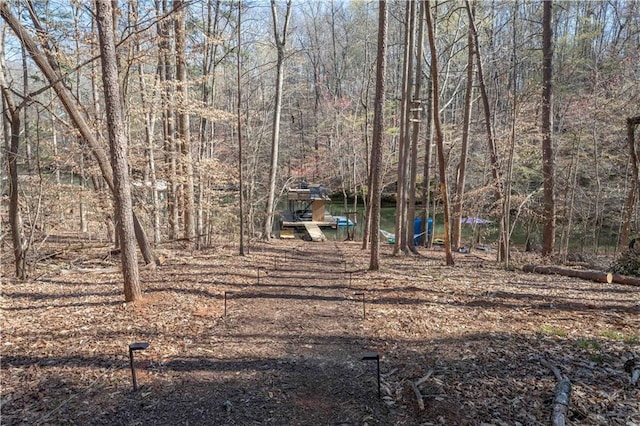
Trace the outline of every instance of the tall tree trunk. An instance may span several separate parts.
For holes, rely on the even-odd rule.
[[[177,134],[179,139],[181,168],[184,175],[184,203],[183,212],[185,237],[192,240],[195,236],[195,204],[193,162],[191,151],[190,123],[188,109],[188,91],[189,87],[187,74],[186,53],[186,3],[182,0],[174,0],[173,9],[176,13],[175,30],[176,60],[176,76],[178,83],[178,101],[179,108],[177,124]]]
[[[410,91],[412,87],[413,71],[413,55],[415,12],[415,1],[405,3],[406,12],[405,17],[404,54],[401,91],[400,131],[398,157],[397,176],[396,217],[395,230],[394,255],[408,252],[408,234],[413,229],[408,225],[407,209],[408,205],[407,188],[409,153],[409,143]]]
[[[0,0],[0,15],[16,34],[26,48],[36,64],[53,88],[76,128],[81,134],[91,151],[98,164],[103,177],[110,190],[114,193],[114,186],[112,169],[106,154],[98,140],[81,113],[79,107],[68,89],[63,85],[63,80],[57,70],[57,65],[50,63],[48,58],[41,51],[35,41],[10,11],[6,2]],[[151,248],[148,242],[143,228],[139,227],[136,232],[140,249],[146,263],[151,265],[155,260]]]
[[[507,168],[506,187],[503,210],[504,214],[504,227],[505,231],[504,248],[504,261],[506,270],[510,269],[510,241],[512,232],[511,215],[511,198],[513,174],[516,140],[516,126],[518,115],[517,90],[518,63],[517,52],[517,20],[519,5],[518,0],[515,0],[514,5],[512,24],[512,55],[511,90],[512,90],[511,97],[511,133],[509,155]]]
[[[629,240],[633,213],[638,196],[639,176],[639,170],[638,157],[635,139],[635,130],[638,125],[640,125],[640,116],[627,118],[627,139],[630,155],[630,161],[632,169],[631,185],[625,207],[625,212],[619,246],[621,250],[625,249],[629,243]]]
[[[494,131],[492,123],[491,109],[485,81],[480,51],[480,47],[477,28],[475,24],[475,18],[468,0],[465,0],[466,9],[469,19],[474,40],[478,82],[482,101],[487,138],[487,142],[489,150],[492,178],[495,186],[495,204],[497,209],[502,210],[504,206],[503,199],[503,185],[501,173],[501,168],[498,156]],[[500,244],[498,252],[498,261],[504,258],[506,235],[506,230],[504,224],[505,211],[499,211],[500,220]]]
[[[142,295],[140,287],[135,241],[134,222],[132,212],[131,192],[128,171],[127,144],[122,113],[122,103],[119,83],[113,23],[113,11],[111,2],[105,1],[96,1],[96,12],[100,44],[102,71],[102,76],[105,94],[105,110],[107,121],[111,159],[113,174],[114,195],[118,225],[117,230],[120,237],[122,271],[124,280],[124,287],[125,301],[129,302],[141,299]]]
[[[458,164],[457,173],[456,190],[453,202],[452,217],[452,245],[455,250],[461,246],[462,220],[462,208],[465,190],[467,158],[468,154],[469,134],[469,130],[470,126],[473,94],[475,45],[472,28],[473,24],[470,19],[467,40],[468,46],[467,75],[466,88],[464,102],[464,116],[462,126],[462,135],[460,159]],[[475,16],[475,2],[472,8],[471,15]]]
[[[21,112],[19,107],[15,105],[11,91],[6,83],[4,75],[5,68],[4,63],[4,41],[3,39],[0,48],[0,88],[6,109],[4,113],[5,122],[10,122],[10,140],[9,149],[7,155],[7,160],[9,172],[9,218],[13,247],[15,266],[15,275],[18,279],[23,280],[27,278],[26,257],[27,250],[26,241],[23,234],[19,203],[18,176],[18,167],[17,160],[19,156],[19,147],[21,124],[20,114]]]
[[[148,152],[148,157],[149,177],[151,185],[150,191],[152,199],[152,208],[154,244],[161,243],[161,235],[160,212],[158,184],[156,169],[154,137],[155,119],[154,106],[148,101],[146,92],[148,89],[145,79],[144,65],[140,64],[138,70],[141,99],[141,105],[144,112],[144,118],[145,142]],[[156,86],[154,84],[152,99],[156,91]],[[138,49],[141,47],[138,45]]]
[[[245,221],[244,202],[243,164],[243,150],[242,127],[242,98],[241,73],[242,69],[241,40],[241,32],[242,2],[239,0],[238,5],[237,38],[237,48],[236,52],[237,68],[237,126],[238,148],[238,163],[239,185],[239,205],[240,235],[239,254],[245,256],[244,239],[244,225]]]
[[[428,77],[426,108],[426,118],[427,122],[425,126],[425,143],[424,162],[423,177],[422,200],[424,208],[422,227],[422,231],[426,232],[424,242],[424,247],[430,247],[433,237],[433,232],[428,233],[428,221],[430,217],[429,213],[431,202],[431,195],[430,191],[431,181],[432,143],[433,101],[433,86],[431,76]],[[432,221],[435,227],[435,208]]]
[[[454,261],[451,246],[450,219],[450,211],[447,188],[446,177],[446,168],[444,150],[444,139],[441,126],[439,101],[438,63],[433,26],[429,2],[428,3],[426,18],[428,30],[430,51],[431,55],[431,75],[433,87],[433,116],[435,131],[438,160],[440,187],[443,206],[444,230],[444,243],[446,262],[447,266],[454,266]]]
[[[542,135],[543,179],[543,197],[544,201],[543,214],[544,225],[542,255],[549,256],[553,254],[555,239],[555,215],[554,192],[554,171],[552,141],[553,121],[553,67],[552,63],[553,51],[552,8],[552,0],[545,0],[543,3],[542,38],[543,60],[542,123],[541,129]]]
[[[408,247],[412,252],[416,253],[414,237],[414,230],[416,195],[417,169],[418,147],[418,142],[420,129],[421,103],[420,97],[421,91],[424,38],[425,0],[419,1],[417,41],[415,41],[416,45],[416,68],[414,78],[415,83],[413,97],[411,101],[410,115],[412,116],[410,120],[411,125],[410,164],[409,168],[408,197],[408,209],[407,213],[408,221]]]
[[[381,199],[382,185],[382,144],[384,133],[384,120],[386,73],[387,33],[387,0],[380,0],[378,4],[378,28],[376,78],[376,83],[374,107],[374,115],[370,172],[371,176],[370,203],[370,241],[371,245],[369,271],[379,271],[379,243]]]
[[[174,93],[174,76],[172,62],[172,48],[171,37],[172,19],[169,14],[169,8],[166,0],[156,1],[156,15],[166,17],[157,23],[157,28],[159,48],[158,59],[158,72],[160,79],[160,84],[163,88],[161,99],[163,110],[164,163],[165,172],[168,179],[167,190],[167,205],[168,233],[169,239],[179,238],[179,210],[177,172],[177,162],[175,126]]]
[[[285,16],[283,24],[282,34],[279,33],[278,22],[278,15],[275,0],[271,0],[271,7],[273,22],[273,28],[274,36],[277,52],[276,75],[275,100],[274,105],[272,134],[270,176],[268,190],[268,196],[265,215],[264,239],[269,240],[272,234],[274,211],[275,192],[278,164],[279,146],[279,139],[284,70],[285,49],[288,25],[291,11],[292,0],[287,0]]]

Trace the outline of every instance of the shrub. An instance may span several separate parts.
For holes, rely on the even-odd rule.
[[[620,274],[633,276],[640,277],[640,255],[633,250],[627,250],[621,254],[617,260],[612,264],[610,268],[611,272]]]

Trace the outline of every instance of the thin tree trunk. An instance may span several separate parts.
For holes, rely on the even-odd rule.
[[[123,272],[125,301],[129,302],[138,300],[142,298],[140,287],[135,241],[134,223],[128,170],[127,149],[127,144],[122,113],[122,103],[118,75],[114,30],[113,25],[113,12],[111,3],[106,1],[96,1],[96,12],[100,44],[102,71],[105,95],[105,108],[109,137],[109,141],[113,174],[114,195],[118,225],[117,229],[120,236],[122,272]]]
[[[186,4],[181,0],[174,0],[173,9],[176,13],[175,30],[176,58],[176,76],[178,83],[179,111],[178,115],[177,128],[180,150],[180,161],[184,175],[184,205],[183,212],[185,237],[192,240],[195,236],[195,204],[193,162],[191,151],[191,146],[190,123],[188,109],[188,90],[189,86],[188,82],[186,58]]]
[[[480,51],[480,47],[477,28],[475,24],[475,18],[468,0],[464,0],[471,27],[473,33],[476,57],[478,82],[482,100],[483,106],[485,125],[487,136],[487,141],[490,154],[490,161],[492,177],[495,187],[495,204],[499,210],[504,208],[503,197],[503,186],[500,163],[498,157],[493,126],[493,120],[491,114],[491,109],[485,81]],[[506,231],[504,224],[504,219],[505,211],[500,211],[500,246],[498,252],[498,260],[503,260],[505,251]]]
[[[415,13],[415,1],[405,3],[406,12],[405,17],[404,54],[402,77],[401,92],[400,131],[398,155],[397,176],[396,216],[395,229],[394,255],[407,252],[407,236],[409,225],[407,222],[407,174],[409,158],[409,92],[412,85],[413,69],[413,49]]]
[[[172,62],[172,51],[171,36],[172,18],[168,17],[158,22],[157,27],[159,48],[158,59],[158,73],[160,77],[160,84],[163,88],[161,99],[163,110],[164,163],[165,171],[168,180],[166,201],[167,205],[168,235],[169,239],[176,239],[179,234],[179,210],[177,174],[177,157],[175,144],[174,89],[173,85],[174,81]],[[156,1],[156,12],[157,16],[169,15],[167,0]]]
[[[544,200],[543,213],[544,225],[542,255],[549,256],[553,254],[555,238],[555,216],[554,193],[554,171],[552,143],[553,117],[553,66],[552,62],[553,54],[552,9],[552,0],[547,0],[543,2],[542,38],[543,60],[542,123],[541,129],[542,135],[543,179],[543,196]]]
[[[10,126],[10,141],[9,150],[7,154],[7,160],[9,171],[9,218],[13,247],[15,266],[15,275],[18,279],[23,280],[27,278],[26,259],[27,248],[22,229],[22,222],[20,214],[19,201],[18,178],[18,166],[17,161],[19,154],[19,147],[21,124],[20,114],[21,112],[19,107],[15,105],[12,94],[5,81],[4,74],[4,40],[2,40],[2,45],[0,48],[0,53],[2,60],[0,68],[0,87],[6,110],[4,114],[5,122],[9,120]]]
[[[411,158],[409,174],[408,213],[407,211],[409,225],[408,240],[408,247],[413,253],[417,253],[415,246],[414,235],[414,226],[415,216],[417,171],[418,143],[420,129],[421,103],[420,97],[422,88],[422,64],[424,40],[425,0],[419,1],[418,22],[418,27],[416,45],[416,67],[414,79],[415,83],[413,97],[411,104],[412,119],[411,120],[412,133],[411,138]]]
[[[272,235],[274,211],[275,189],[277,176],[279,149],[279,139],[284,71],[285,49],[288,25],[291,12],[291,8],[292,0],[287,0],[284,22],[281,36],[279,33],[277,10],[275,0],[271,0],[271,7],[273,22],[273,29],[277,52],[275,100],[274,106],[272,136],[270,174],[268,190],[268,196],[266,208],[266,216],[264,232],[263,238],[268,241]]]
[[[454,266],[454,261],[451,246],[449,202],[448,197],[446,179],[446,168],[444,152],[444,140],[440,120],[438,72],[437,54],[430,8],[428,1],[427,13],[426,17],[428,30],[430,51],[431,55],[431,75],[433,83],[433,116],[437,148],[441,196],[443,204],[444,232],[444,246],[447,266]]]
[[[376,271],[380,269],[379,256],[381,195],[382,187],[381,181],[382,177],[382,143],[384,134],[384,118],[386,75],[387,29],[387,0],[380,0],[378,4],[378,32],[376,78],[376,88],[374,106],[374,117],[372,141],[371,164],[370,168],[371,172],[370,221],[370,238],[371,246],[369,270]]]
[[[504,260],[506,269],[510,269],[510,253],[511,225],[511,195],[515,152],[516,138],[517,102],[517,18],[519,5],[517,0],[514,3],[512,27],[512,71],[511,78],[512,92],[511,96],[512,100],[511,117],[511,135],[506,184],[506,193],[504,199],[504,208],[503,206],[505,234],[504,244]]]
[[[242,2],[239,0],[238,5],[237,40],[237,48],[236,52],[237,66],[237,125],[238,149],[238,162],[239,184],[239,205],[240,235],[239,254],[245,256],[244,241],[244,225],[245,221],[244,202],[243,164],[242,115],[242,89],[241,82],[242,84],[241,73],[242,69],[241,52],[241,16]]]
[[[26,169],[30,175],[33,171],[33,164],[31,144],[31,140],[29,132],[29,108],[28,104],[24,104],[22,107],[24,130],[25,157]],[[23,95],[24,99],[28,99],[29,89],[29,76],[27,60],[27,52],[24,46],[21,50],[22,67],[23,75]]]
[[[431,77],[427,76],[428,80],[426,108],[426,117],[427,123],[425,127],[425,143],[422,198],[424,209],[422,225],[423,227],[422,231],[426,232],[424,242],[424,247],[430,247],[433,237],[433,232],[428,233],[428,224],[431,201],[431,191],[430,193],[431,180],[432,143],[433,99],[433,86]],[[433,218],[433,226],[435,226],[435,208]]]
[[[638,157],[635,140],[635,130],[638,125],[640,125],[640,116],[631,118],[627,118],[627,140],[629,148],[630,157],[630,161],[632,169],[631,185],[625,207],[625,212],[619,246],[621,250],[625,250],[629,243],[630,233],[633,214],[638,195],[639,177],[639,172]]]
[[[466,180],[466,172],[469,138],[469,130],[470,126],[473,94],[475,45],[472,27],[472,21],[470,20],[469,24],[467,41],[468,45],[467,74],[467,81],[464,102],[464,116],[462,126],[462,131],[461,152],[457,172],[456,190],[453,202],[452,221],[452,245],[455,250],[461,247],[462,222],[462,209]],[[471,15],[475,16],[475,2],[471,11]]]
[[[408,227],[407,238],[407,246],[411,252],[417,253],[414,238],[414,225],[416,214],[416,185],[418,178],[418,137],[420,133],[420,112],[422,111],[420,97],[420,93],[422,89],[422,59],[424,48],[424,35],[425,3],[424,0],[419,2],[420,7],[417,14],[418,26],[417,40],[414,41],[416,45],[416,69],[412,80],[414,83],[413,99],[411,101],[410,115],[412,116],[410,120],[411,134],[410,154],[411,158],[409,165],[409,187],[407,216]]]
[[[146,92],[148,88],[145,81],[145,77],[144,66],[140,65],[138,70],[139,78],[142,107],[144,111],[145,121],[144,125],[145,133],[145,141],[148,152],[148,157],[149,175],[151,186],[150,191],[152,199],[154,243],[160,243],[161,239],[160,214],[157,173],[156,172],[155,150],[153,134],[154,135],[155,114],[153,111],[153,106],[148,102]],[[153,92],[155,95],[155,85]]]

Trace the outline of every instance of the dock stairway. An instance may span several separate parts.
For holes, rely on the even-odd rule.
[[[320,228],[314,223],[307,222],[303,222],[306,230],[309,235],[310,236],[312,241],[320,242],[322,241],[326,241],[326,237]]]

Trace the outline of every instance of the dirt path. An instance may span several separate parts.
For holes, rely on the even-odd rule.
[[[217,424],[333,424],[361,424],[364,410],[374,412],[378,423],[385,419],[377,401],[373,368],[361,362],[363,348],[361,307],[350,289],[341,251],[335,245],[310,245],[306,244],[279,255],[256,256],[256,283],[227,291],[227,315],[220,325],[219,333],[211,339],[211,363],[196,360],[197,368],[189,368],[190,359],[174,359],[169,367],[174,370],[187,369],[188,373],[182,375],[182,380],[189,382],[188,391],[195,384],[209,383],[211,387],[205,399],[211,401],[211,410],[200,417],[190,414],[177,420],[195,422],[214,419]],[[220,384],[228,381],[230,386]]]
[[[99,422],[135,423],[243,425],[255,424],[296,425],[330,424],[334,425],[389,424],[388,411],[378,398],[375,363],[363,362],[361,358],[366,350],[366,341],[363,337],[363,309],[360,295],[349,287],[348,267],[352,267],[335,243],[321,244],[303,244],[287,248],[281,252],[270,250],[253,252],[244,272],[253,276],[248,283],[215,283],[217,291],[222,290],[221,306],[226,295],[226,312],[201,308],[194,313],[205,318],[222,314],[211,333],[190,334],[184,355],[177,354],[159,365],[150,365],[152,372],[140,394],[152,401],[152,406],[139,410],[140,400],[129,395],[125,402],[126,409],[109,415]],[[213,276],[200,278],[200,286]]]
[[[444,267],[442,252],[426,251],[418,258],[391,256],[391,247],[383,247],[381,272],[367,272],[368,256],[357,243],[280,241],[254,244],[246,257],[237,256],[237,248],[222,246],[194,253],[178,246],[166,251],[168,262],[156,271],[143,270],[144,302],[124,305],[119,273],[104,273],[118,264],[116,260],[102,260],[106,247],[78,252],[52,246],[51,251],[68,253],[43,264],[38,278],[21,284],[4,277],[1,289],[1,425],[83,424],[110,425],[531,425],[548,424],[555,381],[550,371],[539,362],[542,357],[554,363],[574,383],[568,422],[575,425],[640,425],[640,388],[631,386],[623,364],[633,356],[640,359],[640,297],[638,288],[589,282],[583,280],[504,271],[491,260],[491,253],[457,256],[455,268]],[[135,355],[140,389],[132,393],[127,347],[131,342],[150,342],[148,349]],[[375,363],[360,360],[365,350],[380,353],[383,398],[378,398]],[[421,411],[407,382],[426,377],[420,388],[425,408]],[[367,305],[363,320],[362,292]]]

